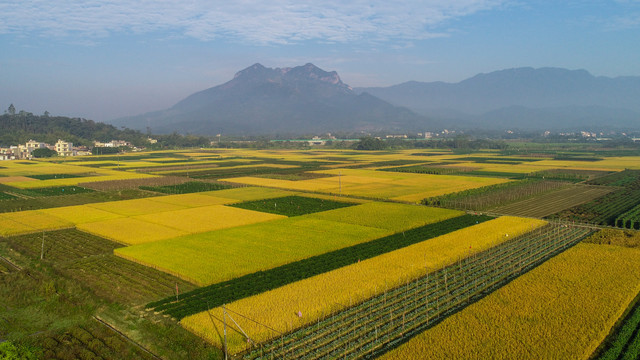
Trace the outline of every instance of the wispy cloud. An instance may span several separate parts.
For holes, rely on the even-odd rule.
[[[352,1],[332,0],[321,1],[279,0],[262,1],[256,0],[215,1],[199,0],[86,0],[82,1],[62,0],[5,0],[0,3],[0,34],[34,34],[57,37],[81,36],[95,38],[105,37],[115,33],[130,33],[143,34],[162,31],[205,40],[220,38],[260,44],[279,44],[315,40],[344,43],[366,39],[372,41],[393,39],[414,40],[443,36],[444,32],[440,27],[446,22],[499,6],[508,0],[418,0],[410,1],[356,0]]]

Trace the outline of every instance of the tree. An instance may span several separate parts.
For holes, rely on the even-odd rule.
[[[385,148],[385,144],[384,143],[381,139],[377,138],[369,137],[362,137],[358,142],[354,144],[354,149],[359,150],[381,150]]]
[[[8,110],[9,115],[15,115],[16,111],[15,106],[13,104],[9,104],[11,105],[9,106],[7,112]]]
[[[57,151],[46,148],[39,148],[32,151],[32,156],[36,158],[46,158],[50,157],[57,156]]]

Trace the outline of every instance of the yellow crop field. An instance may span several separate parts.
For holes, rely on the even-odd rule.
[[[198,193],[201,194],[208,195],[226,199],[234,199],[240,201],[246,201],[266,199],[292,195],[294,193],[277,189],[254,187],[240,187],[242,188],[237,188]]]
[[[81,224],[77,224],[77,229],[118,242],[124,244],[131,245],[140,244],[178,237],[187,234],[187,232],[169,227],[151,223],[133,218],[124,217],[107,220]]]
[[[256,223],[277,219],[286,218],[286,216],[248,210],[220,205],[208,206],[186,209],[136,216],[135,219],[140,220],[173,228],[192,234]]]
[[[332,188],[336,186],[339,180],[329,181],[325,178],[297,181],[251,177],[237,177],[235,178],[219,179],[223,181],[248,185],[272,187],[277,188],[290,190],[313,191],[317,191]]]
[[[79,224],[119,218],[123,216],[114,213],[102,210],[85,205],[80,205],[76,206],[72,206],[44,209],[38,211],[49,215],[54,216],[74,224]]]
[[[319,317],[345,305],[382,293],[385,289],[443,267],[471,254],[488,249],[514,237],[544,225],[545,221],[512,217],[501,217],[397,250],[269,291],[228,304],[227,308],[279,331],[284,332],[316,321]],[[212,320],[207,311],[184,318],[180,322],[184,327],[217,346],[221,346],[215,327],[220,328],[222,324],[218,319],[222,319],[222,308],[211,309]],[[271,338],[276,334],[264,327],[242,318],[236,316],[236,320],[254,341],[263,341]],[[241,334],[232,332],[229,336],[229,347],[234,353],[243,349],[248,345]],[[296,315],[298,311],[302,313],[302,318]]]
[[[144,199],[135,199],[133,200],[128,200],[100,203],[94,203],[86,205],[87,206],[106,211],[125,216],[130,216],[141,215],[184,209],[185,207],[174,204],[166,203]]]
[[[238,200],[207,195],[200,193],[186,193],[188,194],[170,195],[146,198],[147,200],[190,208],[214,205],[220,205],[238,202]]]
[[[242,177],[223,179],[225,181],[249,185],[272,187],[284,189],[306,191],[315,191],[325,193],[374,198],[390,199],[415,203],[425,198],[475,188],[507,182],[511,180],[496,178],[446,175],[437,175],[389,172],[361,169],[331,169],[314,172],[333,175],[333,177],[294,181],[249,177]]]
[[[306,215],[306,217],[342,222],[353,224],[380,228],[390,230],[396,232],[402,231],[451,218],[463,215],[462,211],[394,203],[371,202],[364,204]]]
[[[3,216],[5,214],[0,214],[0,236],[9,236],[37,231],[31,227],[15,221],[7,218]]]
[[[115,249],[115,254],[126,258],[170,273],[200,285],[208,285],[257,271],[267,269],[312,256],[388,235],[389,231],[375,228],[304,217],[292,217],[181,237],[124,248]]]
[[[441,323],[419,335],[382,357],[382,359],[504,359],[587,359],[606,336],[613,325],[640,290],[640,250],[607,245],[579,244],[516,279],[504,287],[446,319]]]
[[[29,211],[15,212],[2,214],[3,218],[11,220],[26,226],[36,231],[51,230],[73,227],[73,223],[37,210],[31,210]]]

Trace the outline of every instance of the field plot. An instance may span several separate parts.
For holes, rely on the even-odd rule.
[[[120,335],[103,325],[94,321],[94,322],[74,327],[67,331],[58,334],[54,334],[44,337],[39,340],[43,349],[42,357],[46,359],[79,360],[100,359],[114,359],[119,360],[134,359],[152,360],[153,356],[136,347]]]
[[[539,196],[531,198],[511,204],[490,209],[491,212],[518,216],[541,217],[545,217],[580,204],[588,202],[598,198],[611,192],[611,189],[604,187],[599,187],[583,185],[572,185],[572,186],[543,194]]]
[[[240,201],[246,201],[267,199],[285,196],[294,194],[292,192],[276,189],[256,187],[243,187],[239,188],[236,188],[211,192],[201,193],[204,194],[214,196],[216,197],[232,199]]]
[[[31,227],[7,218],[1,215],[0,216],[0,236],[9,236],[19,234],[27,233],[37,231]]]
[[[196,286],[188,282],[152,268],[135,263],[110,254],[104,254],[96,256],[87,257],[62,265],[60,271],[68,277],[77,281],[93,291],[99,297],[122,304],[135,306],[169,296],[175,296],[176,287],[180,293],[193,290]]]
[[[122,217],[109,220],[80,224],[77,225],[77,229],[117,242],[122,244],[131,245],[140,244],[178,237],[188,234],[188,232],[165,226],[145,221],[127,217]]]
[[[235,319],[254,341],[264,341],[278,335],[268,328],[275,329],[280,333],[286,333],[293,329],[315,322],[326,314],[379,294],[394,287],[455,262],[474,253],[489,249],[508,240],[504,230],[509,228],[509,234],[512,238],[544,225],[543,221],[509,217],[503,217],[456,231],[354,264],[303,280],[251,297],[243,299],[227,305],[227,309],[269,327],[265,327],[243,318]],[[185,327],[215,344],[220,345],[220,339],[216,334],[221,325],[222,309],[218,308],[184,318],[180,323]],[[244,349],[248,344],[240,333],[232,333],[229,339],[229,346],[236,352]]]
[[[79,205],[75,206],[69,206],[38,210],[42,213],[54,216],[66,221],[71,222],[77,225],[78,224],[101,221],[123,217],[123,215],[119,215],[111,212],[83,205]]]
[[[625,170],[613,174],[595,179],[588,182],[589,184],[596,185],[619,186],[624,186],[632,184],[640,179],[640,170]]]
[[[116,248],[120,247],[120,245],[75,229],[64,229],[51,232],[30,234],[8,237],[3,240],[12,248],[20,253],[33,259],[40,259],[41,253],[46,261],[59,265],[83,258],[101,254],[110,253]]]
[[[459,211],[394,203],[371,202],[353,207],[316,213],[307,217],[318,219],[342,222],[357,225],[381,228],[397,232],[403,231],[420,226],[441,221],[464,214]]]
[[[293,195],[287,197],[275,198],[267,200],[257,200],[239,203],[230,206],[244,209],[288,216],[298,216],[312,213],[328,211],[334,209],[352,206],[356,204],[351,203]]]
[[[365,260],[461,229],[492,219],[492,217],[464,215],[457,217],[394,234],[293,262],[271,269],[252,273],[223,282],[200,288],[182,296],[179,302],[172,298],[165,299],[147,305],[147,307],[163,312],[179,319],[198,313],[205,310],[270,290],[301,280]]]
[[[629,186],[610,192],[587,203],[573,207],[555,214],[552,216],[562,219],[566,219],[572,221],[578,221],[603,225],[615,226],[619,216],[624,214],[640,204],[640,184],[634,182],[633,186]]]
[[[580,244],[515,280],[501,289],[447,319],[384,356],[383,359],[502,358],[532,359],[569,358],[588,358],[603,339],[629,303],[640,290],[640,251],[604,245]]]
[[[212,191],[226,189],[231,187],[228,185],[224,185],[215,183],[211,183],[195,181],[191,181],[176,185],[150,186],[140,186],[141,189],[169,194],[183,194],[207,191]]]
[[[0,214],[0,220],[3,226],[0,229],[0,235],[3,236],[14,235],[22,233],[41,231],[46,231],[73,227],[73,223],[51,215],[35,210],[31,211],[27,211],[11,213],[6,213]]]
[[[205,206],[228,204],[238,202],[238,200],[214,196],[207,194],[198,193],[196,194],[191,194],[171,195],[148,198],[148,200],[156,202],[165,203],[181,206],[187,208],[193,208]]]
[[[182,231],[189,234],[199,233],[257,223],[284,218],[284,216],[220,205],[213,205],[201,207],[136,216],[133,219],[168,227]]]
[[[302,217],[287,218],[164,240],[115,250],[116,255],[156,268],[200,285],[206,285],[226,280],[257,271],[271,268],[294,261],[388,235],[389,231],[368,227]],[[261,213],[267,216],[275,215]]]
[[[296,181],[249,177],[221,179],[228,182],[270,187],[293,190],[308,191],[374,198],[390,199],[409,202],[418,202],[427,197],[442,195],[447,193],[501,183],[509,181],[505,179],[443,175],[383,172],[379,171],[358,169],[334,169],[315,171],[319,173],[333,175],[333,177]]]
[[[569,186],[568,184],[556,181],[524,180],[498,184],[430,198],[423,199],[422,204],[427,205],[432,205],[458,209],[481,211],[526,199]]]
[[[148,199],[136,199],[130,200],[112,202],[88,204],[86,206],[124,216],[128,216],[143,215],[168,211],[172,211],[182,209],[186,207],[173,204],[157,202],[158,201],[152,201]]]

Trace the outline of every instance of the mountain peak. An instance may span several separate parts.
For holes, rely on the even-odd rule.
[[[234,79],[244,76],[262,73],[268,69],[259,63],[256,63],[242,70],[237,72],[234,76]]]

